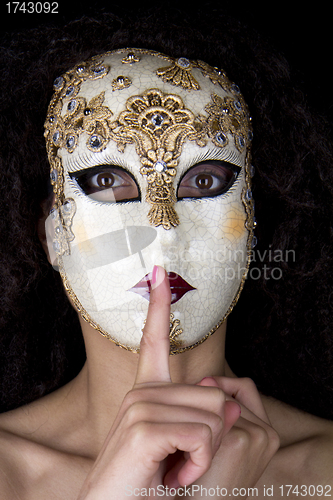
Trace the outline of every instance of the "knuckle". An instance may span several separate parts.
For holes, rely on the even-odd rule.
[[[214,391],[214,395],[212,399],[213,403],[213,411],[217,414],[222,414],[224,407],[226,399],[226,396],[222,389],[218,388],[219,387],[215,387],[211,389]]]
[[[127,394],[126,394],[124,399],[123,402],[125,408],[127,409],[137,402],[138,400],[142,399],[140,393],[141,391],[137,389],[129,391]]]
[[[129,441],[136,445],[141,443],[145,443],[147,439],[151,433],[151,424],[148,422],[142,421],[138,421],[133,424],[128,430],[128,436]]]
[[[274,453],[275,455],[276,451],[280,448],[280,438],[277,432],[271,427],[270,426],[269,435],[269,439],[270,449],[273,455]]]
[[[144,421],[146,418],[148,412],[147,411],[147,404],[141,401],[134,401],[126,410],[123,419],[127,427],[134,425],[137,421]]]
[[[233,448],[234,450],[239,452],[243,452],[249,448],[251,441],[251,436],[249,432],[245,429],[241,428],[234,428],[232,434],[231,432],[230,436],[232,443]]]
[[[263,427],[259,425],[256,425],[253,430],[253,436],[252,438],[254,446],[255,446],[260,449],[265,449],[268,447],[269,443],[269,436],[267,430]]]
[[[202,440],[203,441],[205,442],[213,440],[212,439],[212,431],[209,425],[203,424],[201,424],[200,427],[200,436]]]

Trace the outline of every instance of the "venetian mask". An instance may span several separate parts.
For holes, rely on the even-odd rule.
[[[248,110],[238,87],[229,81],[224,73],[201,61],[171,58],[162,54],[141,49],[123,49],[104,54],[77,65],[54,82],[55,93],[50,104],[44,130],[56,203],[47,220],[47,229],[50,253],[61,274],[65,288],[82,317],[99,332],[120,346],[138,353],[144,323],[148,310],[151,276],[154,265],[164,266],[168,274],[172,295],[170,322],[170,353],[181,352],[200,344],[220,326],[236,303],[246,276],[253,237],[254,220],[251,186],[250,146],[252,135]]]

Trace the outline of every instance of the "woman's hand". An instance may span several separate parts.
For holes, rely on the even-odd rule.
[[[148,314],[141,345],[136,380],[132,390],[126,395],[114,423],[92,470],[85,481],[78,500],[125,499],[142,491],[164,485],[170,488],[214,480],[221,484],[226,480],[228,484],[236,486],[234,477],[244,484],[258,479],[276,449],[275,435],[269,424],[256,389],[247,394],[241,380],[224,378],[206,378],[197,385],[172,384],[169,368],[169,322],[171,294],[165,270],[155,266]],[[243,417],[240,426],[234,427],[241,413],[238,401],[251,409],[242,407]],[[247,472],[253,467],[255,471]],[[230,395],[235,393],[235,399]]]

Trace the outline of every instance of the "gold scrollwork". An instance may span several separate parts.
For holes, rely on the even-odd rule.
[[[187,58],[179,58],[178,60],[174,60],[172,65],[167,67],[159,68],[156,72],[157,76],[161,77],[164,82],[169,83],[176,86],[180,86],[188,90],[200,90],[200,86],[196,79],[193,76],[191,72],[192,68],[195,67],[195,62],[193,65]]]

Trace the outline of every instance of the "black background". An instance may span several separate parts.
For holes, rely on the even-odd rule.
[[[331,82],[333,72],[332,39],[332,29],[331,16],[327,2],[325,7],[319,2],[306,2],[307,8],[300,2],[289,2],[288,4],[279,2],[249,2],[244,5],[240,2],[232,0],[225,2],[217,0],[213,2],[205,2],[205,8],[220,8],[254,28],[271,42],[271,44],[286,56],[294,72],[303,85],[309,101],[317,110],[333,122],[333,86]],[[58,14],[31,14],[19,12],[13,13],[8,13],[7,0],[2,0],[0,19],[1,32],[11,32],[46,24],[58,25],[85,15],[93,15],[102,9],[111,11],[117,14],[130,10],[141,15],[145,14],[157,1],[142,1],[132,4],[127,1],[90,0],[89,4],[70,0],[58,0]],[[166,9],[177,9],[180,16],[188,16],[190,11],[192,16],[196,8],[187,3],[175,2],[158,2],[159,7]]]

